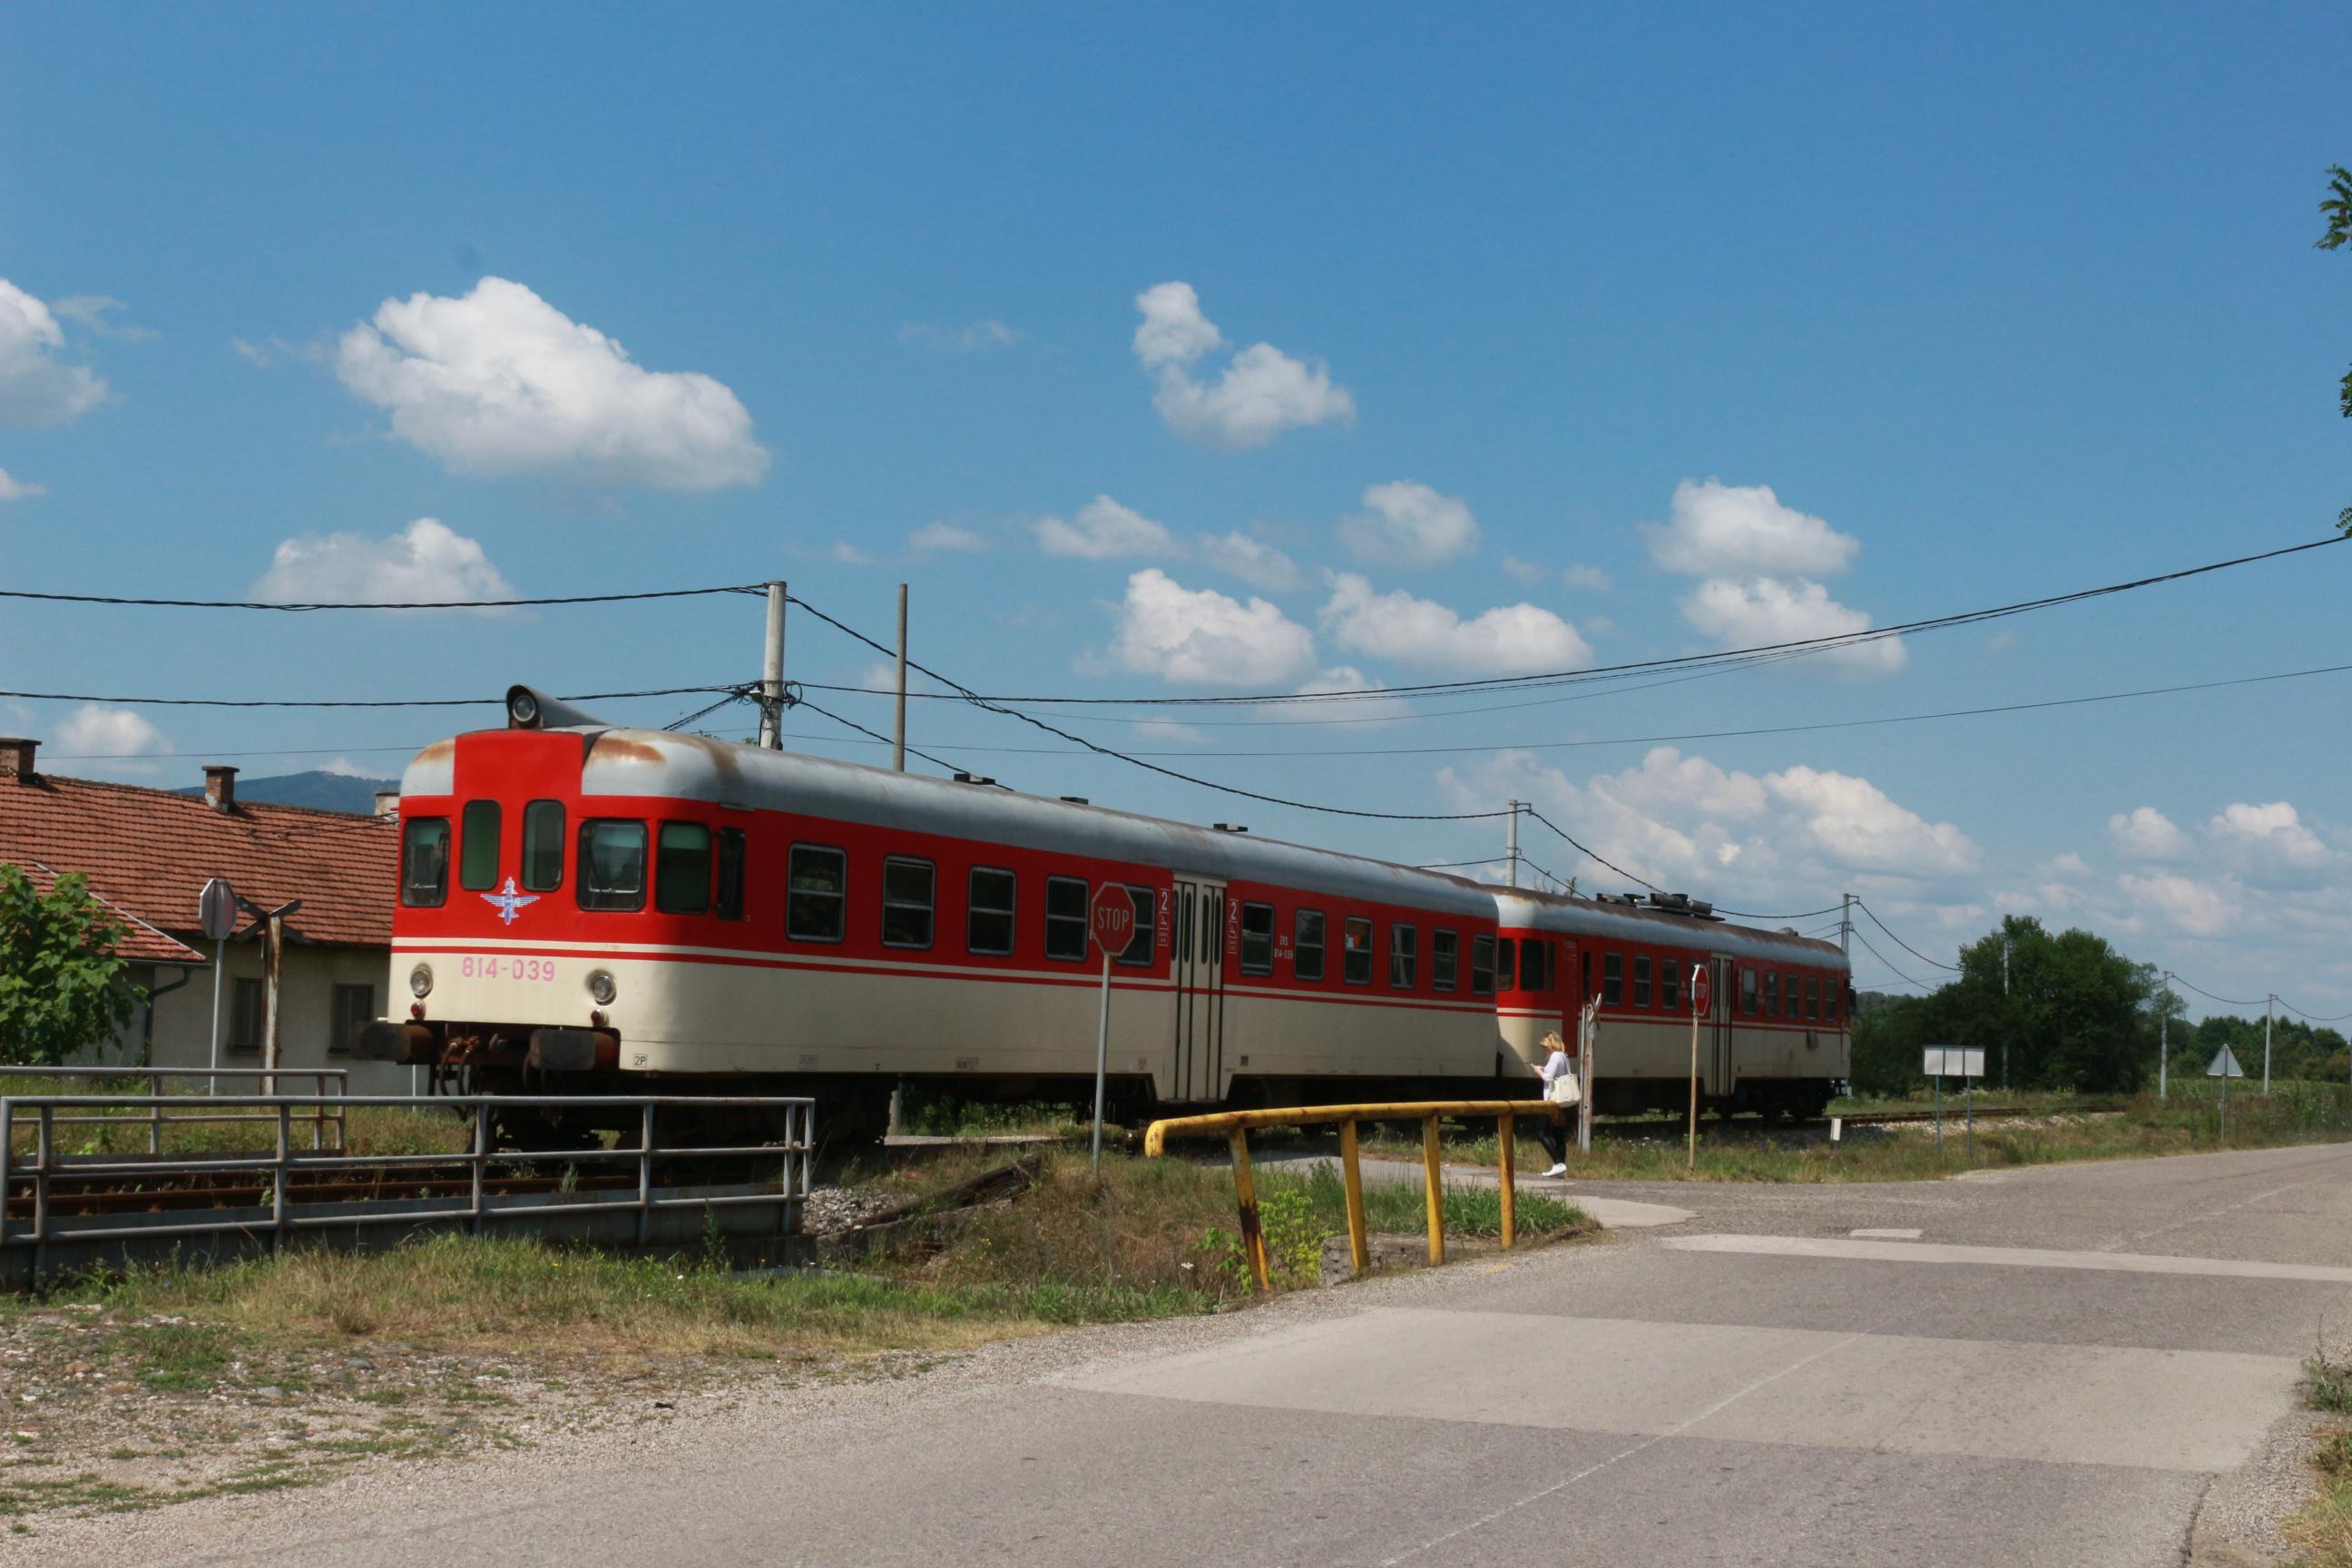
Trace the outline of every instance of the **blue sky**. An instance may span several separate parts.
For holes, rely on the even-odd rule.
[[[655,11],[414,6],[8,10],[0,27],[0,585],[198,597],[579,593],[787,577],[807,599],[881,634],[899,580],[912,584],[916,656],[987,690],[1130,696],[1391,684],[1673,655],[2000,603],[2322,536],[2352,494],[2352,434],[2332,395],[2352,348],[2352,262],[2313,249],[2325,166],[2352,160],[2351,38],[2334,8],[1499,10],[1474,19],[1205,5],[1146,22],[1096,8]],[[2345,677],[1937,725],[1521,753],[1530,744],[1868,717],[2258,674],[2339,662],[2349,550],[1837,658],[1484,715],[1421,700],[1380,724],[1145,730],[1131,709],[1071,726],[1263,792],[1387,811],[1482,809],[1517,791],[1621,865],[1745,909],[1811,910],[1851,889],[1938,959],[2011,909],[2087,924],[2219,991],[2348,1010]],[[760,612],[750,600],[514,616],[263,616],[12,605],[0,610],[0,687],[110,694],[388,697],[696,684],[756,674]],[[331,761],[386,773],[446,720],[0,703],[0,729],[30,729],[62,770],[179,784],[219,756],[265,773]],[[1005,720],[918,703],[916,743],[1020,785],[1421,861],[1495,854],[1497,825],[1369,825],[1224,799],[1108,761],[992,750],[1051,742]],[[872,659],[802,619],[791,674],[856,684]],[[1447,757],[1216,757],[1218,750],[1458,745]],[[1622,885],[1536,827],[1529,854],[1591,889]],[[795,745],[871,758],[805,712]],[[612,717],[664,723],[693,703],[620,703]],[[840,710],[886,728],[886,703],[845,696]]]

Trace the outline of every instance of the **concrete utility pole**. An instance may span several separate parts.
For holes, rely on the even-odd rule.
[[[781,749],[781,726],[783,690],[782,673],[785,647],[785,612],[788,588],[784,581],[775,580],[766,584],[767,606],[760,703],[761,715],[758,742],[761,749]]]
[[[2272,1039],[2276,1001],[2275,994],[2270,994],[2267,999],[2264,1035],[2264,1054],[2263,1093],[2267,1098],[2271,1091]]]
[[[2163,977],[2163,991],[2159,1017],[2159,1099],[2167,1098],[2168,1071],[2168,1017],[2171,996],[2172,972],[2165,971]]]
[[[908,637],[908,585],[902,582],[898,588],[898,630],[893,764],[895,771],[905,772],[907,699]]]
[[[1840,942],[1842,954],[1850,958],[1852,927],[1851,913],[1854,897],[1851,892],[1842,894]]]
[[[1507,832],[1507,885],[1514,889],[1519,886],[1519,854],[1518,833],[1519,813],[1523,803],[1514,798],[1508,802],[1509,811]]]
[[[2005,1011],[2001,1055],[2001,1088],[2005,1094],[2011,1088],[2010,1068],[2010,1044],[2013,1030],[2013,1017],[2009,1016],[2006,1005],[2011,994],[2011,959],[2012,940],[2004,933],[2002,951],[2002,968]]]

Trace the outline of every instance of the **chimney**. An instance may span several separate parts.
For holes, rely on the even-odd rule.
[[[37,779],[36,758],[38,742],[30,739],[0,737],[0,775],[12,775],[18,784],[31,784]]]
[[[399,815],[400,794],[397,790],[375,792],[373,797],[373,815],[379,818],[394,818]]]
[[[214,809],[225,813],[234,812],[236,806],[235,779],[240,770],[236,766],[206,763],[204,767],[205,800]]]

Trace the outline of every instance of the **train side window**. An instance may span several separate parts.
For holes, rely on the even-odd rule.
[[[633,911],[645,908],[647,831],[644,821],[619,819],[593,819],[582,823],[579,835],[578,874],[575,879],[577,903],[583,910]]]
[[[496,800],[473,800],[464,805],[461,817],[460,886],[468,890],[488,890],[498,887],[500,847],[501,809]]]
[[[1823,983],[1822,996],[1822,1016],[1825,1021],[1836,1021],[1838,1017],[1839,988],[1837,978],[1833,975]]]
[[[748,858],[748,838],[743,829],[721,828],[719,835],[719,854],[714,912],[721,919],[738,921],[745,917]]]
[[[1818,977],[1808,975],[1805,979],[1805,1016],[1809,1019],[1818,1019],[1820,1016],[1819,994],[1820,990]]]
[[[1082,878],[1049,876],[1046,882],[1045,922],[1045,953],[1048,959],[1069,962],[1082,961],[1087,956],[1088,931],[1089,884]]]
[[[1517,943],[1515,939],[1499,938],[1496,946],[1496,974],[1497,990],[1510,991],[1517,988]]]
[[[1623,997],[1623,955],[1616,952],[1603,954],[1603,1001],[1605,1005],[1613,1006],[1622,1005]]]
[[[1365,985],[1370,984],[1372,966],[1371,945],[1373,932],[1372,921],[1362,918],[1348,918],[1343,924],[1343,977],[1346,984]]]
[[[1417,990],[1417,929],[1411,924],[1397,923],[1391,926],[1391,936],[1389,983],[1391,989],[1409,991]]]
[[[543,892],[558,889],[562,882],[565,843],[565,809],[560,801],[542,800],[529,802],[524,813],[521,881],[524,891]]]
[[[1553,989],[1552,943],[1548,940],[1525,938],[1520,944],[1520,984],[1523,991],[1548,992]]]
[[[1739,976],[1739,1012],[1744,1016],[1755,1016],[1758,1012],[1758,976],[1755,969],[1743,967]]]
[[[1129,944],[1116,961],[1122,966],[1149,967],[1154,960],[1155,931],[1154,918],[1155,896],[1152,889],[1129,886],[1127,889],[1135,911],[1132,933]]]
[[[1496,989],[1496,938],[1488,934],[1475,934],[1472,942],[1471,984],[1473,994],[1492,995]]]
[[[1325,976],[1326,919],[1320,910],[1300,909],[1294,915],[1294,977],[1300,982],[1321,982]]]
[[[1580,966],[1580,980],[1579,1001],[1580,1005],[1591,1000],[1592,991],[1591,975],[1591,955],[1590,952],[1580,951],[1579,955]]]
[[[1681,1005],[1681,987],[1682,969],[1680,956],[1670,956],[1661,960],[1658,976],[1659,1005],[1669,1012],[1679,1011]]]
[[[1431,953],[1432,961],[1432,983],[1433,990],[1449,993],[1456,990],[1458,965],[1458,933],[1452,930],[1442,929],[1433,931]]]
[[[404,822],[401,890],[402,901],[406,907],[439,907],[446,901],[450,826],[446,817],[412,817]]]
[[[884,863],[881,937],[885,947],[928,949],[933,945],[934,932],[936,870],[932,861],[907,857],[887,857]]]
[[[709,911],[712,877],[710,830],[701,823],[663,822],[658,828],[656,862],[656,908],[664,913],[701,914]]]
[[[793,940],[835,943],[843,941],[845,931],[846,853],[838,847],[810,845],[793,845],[788,855],[787,935]]]
[[[1017,886],[1015,873],[1003,868],[975,868],[969,878],[967,947],[974,954],[1004,955],[1013,952]]]
[[[1268,903],[1244,902],[1240,909],[1240,970],[1244,974],[1271,975],[1274,966],[1275,907]]]
[[[1784,974],[1784,1016],[1792,1020],[1801,1018],[1801,984],[1799,975],[1793,973]]]
[[[1768,970],[1764,972],[1764,1017],[1777,1017],[1780,1016],[1780,979],[1779,972]]]
[[[1633,1006],[1646,1009],[1651,1005],[1653,960],[1649,954],[1638,954],[1633,957]]]

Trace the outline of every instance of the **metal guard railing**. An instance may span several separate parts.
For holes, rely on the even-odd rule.
[[[657,1209],[764,1205],[780,1206],[780,1230],[793,1226],[810,1192],[815,1101],[803,1097],[650,1096],[362,1096],[327,1100],[311,1096],[222,1096],[211,1103],[246,1108],[277,1124],[274,1148],[267,1153],[165,1157],[109,1162],[104,1156],[59,1159],[54,1129],[66,1122],[137,1118],[59,1117],[60,1110],[151,1110],[146,1096],[0,1096],[0,1247],[268,1230],[276,1247],[303,1229],[465,1219],[478,1235],[489,1221],[635,1211],[640,1245]],[[270,1173],[270,1217],[266,1223],[193,1217],[182,1224],[152,1214],[141,1226],[54,1228],[49,1212],[49,1184],[58,1177],[203,1175],[240,1170]],[[471,1111],[473,1131],[471,1149],[440,1153],[361,1155],[296,1148],[291,1138],[298,1113],[324,1106]],[[291,1194],[291,1179],[301,1173],[444,1167],[462,1163],[469,1167],[469,1192],[462,1205],[353,1212],[349,1199],[338,1201],[334,1214],[304,1214]],[[488,1148],[490,1118],[502,1108],[616,1108],[640,1111],[639,1140],[636,1148],[494,1151]],[[635,1163],[635,1194],[617,1198],[504,1204],[487,1187],[491,1164],[580,1165],[599,1163]],[[663,1145],[656,1143],[656,1110],[696,1107],[781,1112],[785,1134],[782,1143],[736,1146]],[[657,1160],[687,1158],[779,1158],[781,1180],[775,1192],[667,1197],[656,1196],[652,1176]],[[10,1224],[7,1212],[16,1191],[29,1184],[33,1200],[30,1229]],[[20,1122],[29,1120],[36,1138],[32,1159],[26,1163],[14,1149]]]
[[[345,1147],[345,1121],[341,1110],[350,1069],[336,1068],[160,1068],[149,1067],[47,1067],[0,1065],[0,1093],[8,1080],[146,1081],[156,1104],[147,1118],[150,1154],[162,1153],[165,1124],[232,1123],[271,1120],[262,1113],[215,1113],[200,1108],[221,1103],[215,1096],[224,1080],[252,1079],[257,1095],[275,1091],[287,1080],[309,1080],[314,1095],[323,1102],[309,1121],[313,1150]],[[56,1125],[103,1123],[117,1126],[131,1121],[130,1118],[95,1115],[56,1118]],[[165,1094],[167,1080],[200,1080],[205,1094]]]

